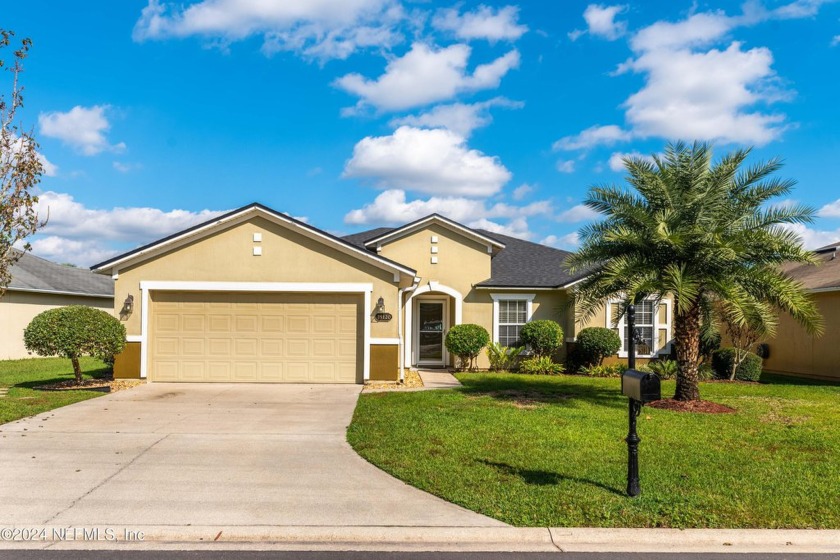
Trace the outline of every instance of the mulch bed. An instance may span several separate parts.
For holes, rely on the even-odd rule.
[[[369,381],[364,384],[364,392],[395,391],[410,389],[418,389],[424,386],[419,374],[415,371],[408,369],[404,371],[404,382]]]
[[[84,379],[81,384],[77,384],[74,380],[68,380],[55,383],[38,386],[34,389],[56,391],[79,390],[96,390],[104,392],[114,392],[132,388],[145,383],[145,380],[100,378],[102,379]]]
[[[698,401],[680,401],[673,399],[663,399],[647,403],[647,406],[654,408],[680,412],[706,413],[711,414],[729,414],[737,412],[731,407],[709,401],[700,400]]]

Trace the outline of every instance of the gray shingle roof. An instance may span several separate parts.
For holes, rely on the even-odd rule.
[[[782,270],[790,277],[802,283],[806,289],[823,290],[840,289],[840,242],[817,249],[814,253],[818,261],[817,266],[794,263],[787,263],[782,266]]]
[[[58,264],[51,262],[28,253],[24,253],[18,261],[10,267],[11,279],[8,289],[13,290],[32,290],[50,292],[68,293],[93,296],[114,296],[114,283],[111,277],[93,273],[87,270]]]
[[[474,229],[478,234],[495,239],[505,244],[505,248],[498,252],[491,261],[491,278],[476,285],[484,287],[554,288],[568,284],[582,278],[584,274],[571,275],[565,267],[565,260],[571,253],[558,249],[481,229]],[[384,227],[370,230],[346,236],[343,239],[361,247],[369,240],[378,237],[396,229]]]

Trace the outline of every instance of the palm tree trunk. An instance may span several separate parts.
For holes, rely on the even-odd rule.
[[[699,361],[700,339],[700,327],[701,315],[699,306],[695,304],[686,313],[675,315],[675,336],[677,360],[679,369],[677,376],[677,381],[674,399],[682,401],[700,400],[698,365]]]

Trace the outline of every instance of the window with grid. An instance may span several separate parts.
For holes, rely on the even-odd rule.
[[[520,337],[520,332],[521,328],[527,321],[527,300],[498,300],[498,314],[498,340],[501,345],[510,347],[515,346],[521,346]]]
[[[635,305],[635,324],[637,333],[639,337],[636,346],[636,351],[637,355],[649,355],[653,353],[654,343],[655,314],[656,310],[655,301],[644,301]],[[629,346],[632,339],[624,316],[624,351],[629,351]]]

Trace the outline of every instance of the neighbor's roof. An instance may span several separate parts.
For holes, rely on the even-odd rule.
[[[783,265],[782,269],[789,277],[802,283],[807,290],[822,291],[840,290],[840,242],[838,242],[813,251],[819,262],[818,266],[806,265],[799,263],[790,263]]]
[[[113,297],[114,293],[114,283],[111,278],[93,273],[87,270],[54,263],[25,252],[10,268],[11,279],[8,289],[14,291],[20,291],[65,294],[76,294],[84,296]]]
[[[475,233],[483,237],[492,238],[504,244],[504,248],[493,256],[491,262],[491,278],[479,283],[476,287],[493,288],[558,288],[563,287],[583,278],[583,274],[571,275],[565,267],[565,261],[572,253],[543,245],[481,229],[474,229]],[[381,237],[398,228],[377,228],[343,237],[344,239],[360,247],[365,247],[365,243]]]

